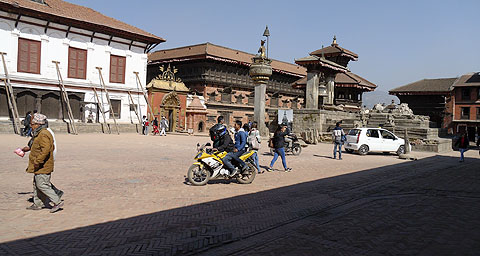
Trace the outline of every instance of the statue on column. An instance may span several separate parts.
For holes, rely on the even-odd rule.
[[[258,51],[259,55],[262,59],[266,59],[266,49],[264,45],[265,44],[265,40],[261,40],[261,45]]]

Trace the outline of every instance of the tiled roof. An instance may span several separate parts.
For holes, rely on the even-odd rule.
[[[162,50],[151,53],[148,57],[150,62],[163,62],[182,61],[192,59],[214,59],[233,62],[241,64],[249,65],[252,63],[252,59],[255,55],[241,51],[208,43],[182,47],[178,48]],[[297,76],[306,76],[306,68],[293,64],[273,59],[271,65],[274,71],[290,73]]]
[[[335,79],[335,84],[340,86],[343,85],[357,85],[357,87],[359,87],[373,91],[377,86],[364,78],[358,75],[351,72],[346,72],[348,73],[337,73]],[[307,78],[305,77],[301,79],[300,79],[293,83],[294,88],[295,87],[305,87],[307,82]]]
[[[414,82],[394,89],[389,91],[391,95],[392,94],[403,93],[415,93],[415,92],[419,93],[430,92],[449,92],[451,87],[458,78],[442,78],[440,79],[425,79]]]
[[[480,86],[480,72],[474,72],[472,73],[468,73],[462,76],[455,82],[453,86],[456,87],[476,86]]]
[[[322,56],[322,51],[325,57],[326,57],[342,55],[342,54],[347,56],[354,60],[358,59],[358,55],[357,54],[353,52],[343,48],[337,45],[332,45],[312,52],[310,55]]]
[[[343,72],[347,72],[348,70],[349,69],[341,65],[327,59],[313,55],[309,55],[309,56],[298,59],[295,59],[295,63],[296,63],[300,65],[305,65],[314,64],[318,65],[338,71]]]
[[[52,22],[57,22],[61,24],[72,25],[92,25],[100,30],[99,32],[104,31],[113,33],[116,31],[129,36],[129,39],[137,37],[137,40],[149,43],[159,43],[167,41],[162,38],[147,32],[138,28],[102,14],[92,9],[60,0],[44,0],[45,4],[38,3],[31,0],[0,0],[0,10],[17,12],[23,15],[30,16],[37,18],[50,20]]]

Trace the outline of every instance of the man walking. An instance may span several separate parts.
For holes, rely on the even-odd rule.
[[[242,127],[242,123],[240,120],[236,120],[234,125],[235,133],[235,142],[233,152],[228,153],[223,159],[224,165],[229,171],[231,176],[236,175],[236,170],[232,163],[232,159],[239,164],[242,172],[248,168],[246,164],[239,157],[244,154],[246,150],[245,147],[247,143],[247,139],[248,135],[247,134]]]
[[[341,151],[342,153],[342,147],[344,139],[345,134],[342,128],[341,127],[341,123],[339,122],[337,122],[335,127],[332,133],[332,138],[334,145],[333,155],[333,159],[336,159],[337,148],[338,148],[339,158],[339,160],[342,160]]]
[[[54,163],[56,151],[56,144],[54,135],[51,129],[47,128],[45,115],[39,113],[35,113],[31,121],[32,134],[32,138],[26,147],[22,148],[25,152],[30,151],[28,168],[25,170],[29,173],[34,173],[33,186],[33,204],[26,209],[31,210],[39,210],[50,206],[49,201],[54,204],[50,211],[52,213],[59,211],[64,204],[62,199],[63,191],[57,189],[51,182],[51,174],[54,169]]]
[[[160,131],[160,136],[166,136],[166,129],[168,129],[169,125],[168,121],[163,115],[162,118],[160,122],[161,132]]]
[[[148,129],[149,123],[147,117],[144,115],[142,119],[142,127],[143,125],[142,129],[143,127],[142,131],[143,135],[148,135]]]

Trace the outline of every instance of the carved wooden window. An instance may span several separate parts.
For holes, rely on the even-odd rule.
[[[68,77],[71,78],[86,79],[87,57],[87,50],[79,49],[71,47],[69,47],[68,60]]]
[[[120,83],[124,84],[125,82],[125,78],[126,58],[124,57],[112,55],[110,57],[110,82],[113,83]]]
[[[227,92],[222,92],[221,97],[221,101],[225,103],[231,103],[231,98],[232,100],[231,94]]]
[[[254,101],[255,97],[254,93],[251,93],[248,97],[248,104],[250,105],[254,105]]]
[[[41,46],[41,42],[27,39],[19,38],[18,41],[18,54],[17,71],[20,72],[32,73],[36,74],[40,74]]]

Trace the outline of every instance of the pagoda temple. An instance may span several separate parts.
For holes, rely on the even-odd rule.
[[[307,68],[307,77],[302,78],[292,84],[293,88],[305,88],[306,98],[306,107],[313,109],[338,109],[338,107],[348,111],[359,111],[362,104],[362,93],[375,90],[376,85],[362,77],[351,72],[347,66],[350,61],[355,61],[359,58],[357,54],[339,46],[334,35],[332,44],[330,46],[311,52],[309,56],[295,60],[296,63]]]

